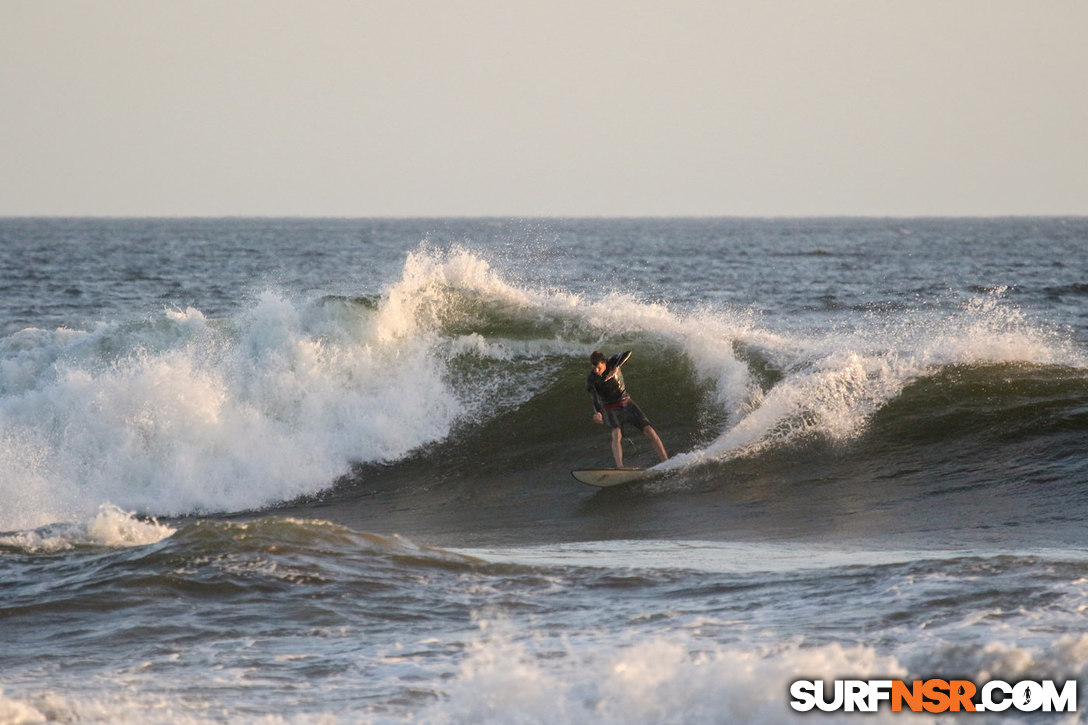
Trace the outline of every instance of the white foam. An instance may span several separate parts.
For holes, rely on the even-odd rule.
[[[24,700],[6,697],[2,689],[0,691],[0,723],[7,725],[27,725],[48,722],[48,718],[32,704]]]
[[[174,534],[176,530],[155,520],[138,519],[133,512],[128,512],[109,504],[102,504],[94,516],[79,522],[54,524],[34,530],[19,532],[0,537],[0,545],[32,553],[53,553],[86,546],[113,548],[120,548],[153,544]]]
[[[1013,682],[1023,679],[1051,679],[1057,681],[1076,679],[1082,682],[1088,680],[1088,634],[1059,636],[1049,647],[1034,647],[1011,644],[1001,641],[993,641],[980,646],[965,646],[945,643],[939,646],[936,657],[933,652],[926,652],[927,657],[941,662],[942,667],[949,671],[969,672],[978,682],[1000,679]]]
[[[799,679],[910,679],[948,676],[950,672],[980,684],[992,680],[1051,679],[1061,682],[1088,677],[1088,636],[1065,635],[1049,646],[1032,647],[1012,645],[996,640],[986,643],[933,643],[923,638],[891,653],[866,645],[773,640],[758,644],[732,644],[701,635],[703,627],[729,632],[729,622],[704,621],[692,627],[647,634],[636,629],[627,638],[622,629],[610,634],[590,631],[565,633],[562,638],[522,630],[522,626],[502,617],[492,621],[483,615],[467,656],[444,688],[444,697],[413,719],[429,723],[479,722],[484,723],[523,722],[544,724],[572,722],[615,723],[759,723],[808,722],[814,714],[794,712],[789,705],[789,685]],[[945,718],[923,713],[893,712],[886,705],[877,712],[864,715],[866,722],[943,722]],[[995,717],[982,716],[980,722],[1004,722],[1009,719],[1005,713]],[[1080,722],[1074,715],[1056,721]]]
[[[446,252],[423,248],[408,255],[400,279],[386,290],[377,320],[375,338],[380,341],[400,340],[441,328],[442,320],[455,311],[450,308],[463,299],[464,292],[484,295],[492,304],[503,302],[518,306],[530,305],[528,297],[513,286],[503,281],[486,260],[462,247],[457,246]],[[458,294],[451,294],[451,290],[456,290]]]
[[[221,713],[209,713],[206,707],[191,702],[191,698],[156,696],[143,696],[129,689],[110,691],[99,686],[98,694],[93,696],[46,690],[28,695],[7,695],[0,689],[0,722],[4,725],[38,725],[52,722],[75,723],[110,723],[114,725],[207,725],[223,722]],[[259,716],[250,713],[240,717],[242,721],[256,725],[335,725],[343,721],[335,716],[322,713],[274,714]]]
[[[446,698],[414,718],[425,723],[568,723],[572,722],[615,723],[757,723],[805,721],[807,717],[789,709],[789,682],[830,672],[850,673],[849,677],[905,677],[908,671],[892,657],[880,656],[869,646],[844,647],[836,644],[814,647],[789,644],[758,651],[705,642],[690,634],[658,635],[608,647],[573,636],[562,643],[515,639],[508,624],[483,621],[481,636],[449,685]],[[886,710],[865,716],[871,722],[933,722],[932,717],[913,718]],[[540,656],[539,648],[547,649],[547,656]]]
[[[104,501],[156,515],[244,509],[263,506],[327,487],[353,461],[386,461],[448,434],[453,423],[467,411],[443,378],[446,360],[435,352],[436,338],[401,301],[423,284],[409,259],[404,293],[395,288],[377,315],[344,316],[270,292],[261,295],[246,312],[229,321],[209,321],[196,310],[170,311],[145,323],[103,325],[92,331],[25,334],[7,345],[6,367],[14,371],[0,397],[0,530],[23,529],[84,517]],[[454,270],[472,266],[457,257],[449,263]],[[442,265],[433,277],[451,276]]]
[[[706,354],[706,340],[688,350],[698,360],[713,360],[702,365],[703,375],[718,379],[719,401],[728,401],[729,425],[706,448],[676,456],[658,468],[672,469],[755,453],[767,448],[816,435],[832,441],[848,441],[863,432],[874,414],[903,391],[907,385],[946,366],[1015,363],[1085,367],[1088,363],[1083,353],[1055,331],[1032,323],[1014,306],[1006,305],[999,292],[972,299],[950,313],[904,312],[891,317],[869,316],[857,321],[852,328],[821,333],[770,334],[756,328],[736,329],[737,337],[719,338],[719,349],[727,349],[735,339],[757,350],[782,373],[782,378],[765,392],[750,378],[746,387],[739,380],[735,365]],[[738,406],[736,400],[743,389],[747,396]],[[698,337],[684,337],[685,346]]]

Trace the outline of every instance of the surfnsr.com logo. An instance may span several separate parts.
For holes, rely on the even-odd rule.
[[[927,679],[908,682],[900,680],[837,680],[827,689],[823,680],[797,680],[790,685],[791,706],[795,711],[807,712],[815,709],[826,712],[875,712],[886,702],[894,713],[903,711],[936,713],[953,712],[1002,712],[1010,709],[1022,712],[1075,712],[1077,707],[1077,680],[1069,680],[1058,686],[1053,680],[1009,682],[994,680],[979,686],[968,680]]]

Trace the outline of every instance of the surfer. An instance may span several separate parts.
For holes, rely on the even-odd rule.
[[[624,424],[629,423],[639,428],[649,441],[660,460],[664,461],[668,457],[662,442],[647,418],[627,393],[620,367],[632,356],[629,350],[607,358],[599,351],[594,351],[590,357],[590,373],[585,384],[592,397],[595,412],[593,419],[595,423],[608,425],[611,429],[611,447],[617,469],[623,467],[622,430]]]

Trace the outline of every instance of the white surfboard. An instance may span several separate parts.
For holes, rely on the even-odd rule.
[[[580,482],[597,487],[610,487],[646,478],[650,475],[645,469],[633,467],[623,468],[587,469],[576,469],[571,471],[573,477]]]

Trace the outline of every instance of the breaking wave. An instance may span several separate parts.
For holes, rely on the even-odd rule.
[[[421,245],[386,288],[368,296],[297,299],[267,291],[232,318],[210,319],[196,309],[173,309],[139,322],[105,322],[87,331],[27,329],[0,340],[0,530],[28,530],[58,522],[87,520],[105,503],[154,517],[251,510],[320,494],[348,477],[421,459],[453,441],[468,448],[462,459],[521,472],[557,459],[559,470],[572,460],[591,458],[607,466],[607,447],[586,423],[590,411],[582,387],[586,355],[591,349],[633,349],[627,381],[674,455],[660,470],[679,476],[739,459],[784,455],[800,444],[839,446],[881,436],[968,435],[973,428],[1040,436],[1039,425],[1057,432],[1087,428],[1088,371],[1083,355],[1057,332],[1030,323],[996,290],[989,290],[952,310],[863,311],[833,330],[769,330],[754,311],[729,308],[680,309],[615,293],[592,298],[562,290],[535,288],[501,276],[482,254],[460,247],[438,250]]]

